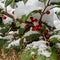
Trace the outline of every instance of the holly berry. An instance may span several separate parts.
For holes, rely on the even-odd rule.
[[[36,29],[34,25],[32,28],[32,31],[35,31]]]
[[[50,14],[50,11],[48,10],[47,9],[46,14]]]
[[[14,14],[14,11],[12,11],[12,14]]]
[[[39,33],[40,30],[38,26],[33,26],[32,29],[32,31],[38,31]]]
[[[31,23],[33,21],[33,17],[30,17]]]
[[[42,24],[38,25],[37,25],[40,31],[42,28]]]
[[[50,34],[46,34],[45,36],[47,40],[48,39],[50,38]]]
[[[38,22],[38,20],[36,19],[34,19],[33,22]]]
[[[26,24],[25,26],[26,30],[29,26],[29,24]]]
[[[48,32],[47,28],[45,31],[45,34],[49,33]]]
[[[2,19],[6,20],[4,19],[8,18],[4,15],[2,17]]]
[[[37,26],[33,26],[32,29],[32,31],[37,31],[38,29],[38,27]]]

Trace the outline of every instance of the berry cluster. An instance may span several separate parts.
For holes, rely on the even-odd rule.
[[[33,26],[32,26],[32,31],[42,32],[42,29],[44,28],[44,24],[41,23],[40,25],[38,22],[40,21],[38,19],[34,19],[33,17],[30,17],[30,21],[33,23]],[[49,34],[49,30],[47,29],[44,31],[44,35],[46,39],[49,39],[50,36],[50,34]],[[49,14],[51,12],[47,11],[46,13]],[[36,24],[36,23],[38,23]],[[35,24],[34,23],[35,23]],[[43,34],[43,33],[42,34]]]

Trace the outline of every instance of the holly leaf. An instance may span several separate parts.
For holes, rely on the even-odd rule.
[[[6,0],[5,3],[5,7],[6,7],[12,3],[14,1],[12,0]]]
[[[16,23],[16,27],[20,27],[20,23],[18,21],[14,22]]]
[[[15,2],[15,0],[13,0],[11,3],[11,7],[14,8]]]
[[[54,37],[54,38],[49,39],[48,41],[54,43],[54,44],[60,42],[60,39]]]
[[[28,51],[24,51],[21,55],[21,56],[20,60],[31,60],[32,54],[31,56],[31,51],[30,50]]]
[[[20,28],[19,31],[19,35],[23,35],[25,31],[25,29],[24,28]]]
[[[41,55],[37,55],[36,60],[46,60],[46,57]]]
[[[60,2],[51,2],[51,5],[60,5]]]
[[[40,0],[38,1],[46,3],[47,0]]]
[[[44,25],[42,29],[42,33],[46,30],[46,26]]]
[[[55,51],[52,50],[51,54],[52,53],[50,57],[45,59],[48,60],[57,60],[57,56]]]
[[[24,37],[27,39],[25,40],[34,41],[39,39],[39,34],[31,34],[31,35]]]
[[[24,23],[27,19],[27,16],[25,15],[24,14],[21,18],[23,21]]]
[[[6,40],[0,39],[0,48],[4,46],[3,45],[8,41]]]
[[[0,32],[4,34],[8,32],[10,28],[10,25],[8,24],[6,24],[5,27],[0,30]]]
[[[29,0],[22,0],[24,3],[24,4]]]
[[[51,35],[51,36],[60,34],[60,30],[56,31],[54,31]]]

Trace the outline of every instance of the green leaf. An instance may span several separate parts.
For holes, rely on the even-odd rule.
[[[24,45],[24,40],[23,37],[20,41],[20,48],[21,50]]]
[[[23,35],[25,31],[25,29],[24,28],[20,28],[19,31],[19,35]]]
[[[46,57],[41,55],[37,55],[36,60],[46,60]]]
[[[57,43],[60,42],[60,39],[54,37],[54,38],[49,39],[48,41],[53,43]]]
[[[25,15],[24,14],[21,18],[23,21],[24,23],[27,19],[27,16]]]
[[[60,30],[56,31],[54,31],[51,35],[51,36],[60,34]]]
[[[29,0],[22,0],[24,3],[24,4]]]
[[[5,3],[5,7],[6,7],[12,3],[14,1],[12,0],[6,0]]]
[[[29,36],[24,37],[26,38],[26,40],[34,41],[39,39],[39,34],[32,34]]]
[[[4,34],[8,32],[10,29],[10,25],[8,24],[6,24],[5,27],[0,30],[0,32]]]
[[[27,51],[27,52],[24,51],[21,55],[21,56],[20,60],[31,60],[32,55],[31,57],[30,53],[31,55],[31,51]]]
[[[20,53],[21,47],[19,46],[12,46],[13,50],[14,49],[16,56],[18,53],[19,51]]]
[[[46,3],[47,0],[40,0],[38,1]]]
[[[35,10],[33,11],[26,16],[27,15],[23,15],[22,20],[24,21],[22,22],[26,22],[29,17],[38,12],[42,13],[40,12],[43,10]],[[24,17],[24,18],[23,19],[23,17]]]
[[[0,8],[0,12],[1,11],[4,9]]]
[[[0,39],[0,48],[4,46],[3,45],[8,41],[6,40]]]
[[[15,0],[13,0],[11,4],[11,7],[14,8],[15,4]]]
[[[52,50],[52,54],[51,54],[50,58],[46,58],[46,60],[57,60],[57,56],[55,51]]]
[[[37,55],[37,49],[28,48],[30,49],[27,48],[29,47],[25,48],[26,49],[22,52],[20,60],[32,60],[32,58],[33,56]],[[31,55],[31,52],[34,52],[34,55]]]
[[[44,25],[42,29],[42,33],[46,30],[46,26]]]
[[[8,53],[9,49],[7,48],[10,42],[7,41],[3,46],[3,49],[4,53]]]
[[[60,2],[51,2],[51,5],[60,5]]]
[[[20,27],[20,23],[18,21],[14,22],[16,23],[16,27]]]

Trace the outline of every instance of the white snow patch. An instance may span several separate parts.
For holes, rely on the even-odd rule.
[[[27,32],[23,35],[25,36],[23,37],[28,36],[32,34],[39,33],[36,31],[31,31],[31,30]]]
[[[18,42],[20,42],[20,38],[17,40],[15,40],[11,42],[8,46],[8,47],[5,48],[10,48],[12,46],[17,46],[21,43]]]
[[[0,39],[2,39],[2,36],[0,36]]]
[[[10,31],[9,34],[12,35],[16,33],[18,34],[18,31]]]
[[[0,27],[0,31],[2,28],[3,27]]]
[[[52,38],[56,38],[60,39],[60,35],[54,35],[49,38],[51,39]]]
[[[11,35],[7,35],[9,36],[2,37],[2,39],[12,40],[13,38],[13,36]]]
[[[56,44],[58,47],[59,49],[60,47],[60,43],[56,43]]]
[[[31,54],[32,55],[34,55],[36,53],[32,51]]]
[[[41,40],[37,42],[32,42],[32,43],[27,45],[28,49],[30,47],[34,49],[38,49],[38,55],[43,55],[47,57],[50,57],[51,54],[52,53],[45,49],[49,49],[50,48],[46,45],[46,41]]]
[[[21,29],[22,28],[25,28],[25,25],[27,24],[24,23],[20,24]]]

